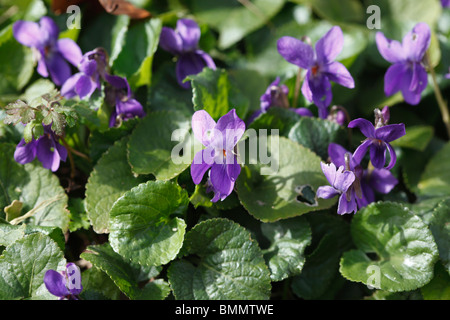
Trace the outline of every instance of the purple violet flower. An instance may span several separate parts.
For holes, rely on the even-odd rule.
[[[406,34],[401,43],[395,40],[391,40],[386,38],[383,33],[377,31],[376,38],[376,43],[379,51],[383,58],[392,64],[386,72],[384,79],[384,90],[387,97],[401,90],[404,99],[408,104],[415,105],[419,103],[421,98],[421,94],[428,84],[427,73],[423,63],[426,52],[430,44],[431,34],[429,26],[425,23],[417,23],[411,31]]]
[[[165,50],[178,57],[176,68],[176,74],[178,83],[184,88],[186,89],[190,88],[190,83],[182,81],[189,75],[194,75],[200,73],[204,67],[208,67],[212,69],[216,69],[216,66],[212,58],[206,53],[198,48],[198,43],[200,38],[201,32],[199,27],[195,21],[188,19],[181,19],[177,21],[177,25],[175,30],[167,27],[163,27],[160,36],[160,46]]]
[[[96,89],[101,89],[101,80],[105,79],[107,63],[107,55],[103,48],[98,48],[84,54],[78,66],[79,72],[67,79],[61,88],[61,95],[68,99],[70,99],[78,95],[82,99],[85,97],[90,97]]]
[[[214,196],[212,202],[225,199],[233,190],[235,182],[241,171],[241,167],[238,161],[234,150],[236,145],[245,131],[245,123],[237,116],[235,108],[219,119],[216,123],[206,111],[202,110],[195,112],[192,118],[192,127],[194,135],[206,148],[196,153],[191,166],[191,176],[195,184],[200,184],[206,171],[210,169],[208,181],[208,191],[214,191]]]
[[[375,168],[371,170],[363,170],[358,162],[356,162],[350,152],[340,145],[331,142],[328,148],[328,152],[331,162],[338,167],[342,166],[355,173],[355,181],[352,186],[355,192],[358,209],[360,209],[375,201],[375,191],[379,192],[383,194],[387,194],[397,185],[398,181],[388,169],[379,169]]]
[[[288,87],[282,83],[280,86],[280,79],[278,76],[267,88],[264,94],[260,98],[260,109],[254,112],[250,117],[248,121],[249,124],[255,120],[258,116],[266,112],[269,108],[274,107],[290,108],[290,106],[287,98],[289,91]],[[295,108],[290,110],[292,110],[301,116],[307,116],[312,117],[313,115],[309,109],[305,108]]]
[[[117,76],[105,74],[105,78],[109,85],[105,90],[105,101],[110,105],[115,107],[110,117],[109,127],[114,127],[118,123],[136,117],[145,117],[145,112],[140,102],[133,98],[132,97],[132,93],[128,82],[125,78]]]
[[[59,31],[58,27],[52,19],[48,17],[42,17],[39,22],[40,23],[20,20],[14,23],[13,28],[13,34],[17,41],[23,45],[32,48],[34,56],[38,63],[37,70],[41,76],[46,77],[50,75],[53,81],[57,85],[62,85],[71,75],[71,69],[66,60],[76,67],[80,61],[82,56],[81,50],[73,40],[66,38],[62,39],[58,39]]]
[[[280,86],[280,79],[278,76],[267,88],[264,94],[260,98],[260,106],[262,113],[267,112],[268,109],[273,106],[277,106],[287,108],[289,108],[289,104],[287,98],[289,91],[288,87],[282,83]]]
[[[352,171],[344,170],[344,165],[337,168],[333,163],[327,164],[321,163],[321,167],[324,174],[331,186],[322,186],[317,189],[316,197],[327,199],[332,198],[340,194],[337,213],[341,215],[352,212],[356,213],[357,209],[356,196],[353,188],[351,188],[355,180],[355,175]]]
[[[50,169],[54,172],[58,170],[60,165],[60,161],[66,161],[67,155],[67,149],[58,142],[59,139],[51,129],[51,125],[44,125],[44,135],[40,136],[37,140],[33,139],[27,144],[23,138],[16,147],[14,158],[17,163],[24,164],[31,162],[37,157],[45,169]]]
[[[51,294],[60,298],[60,300],[66,299],[69,300],[78,300],[78,295],[82,292],[83,288],[81,282],[81,273],[78,267],[73,263],[67,263],[65,271],[59,272],[51,269],[46,272],[44,276],[44,283],[47,289]]]
[[[301,90],[308,101],[313,101],[319,109],[319,117],[326,118],[328,114],[327,108],[330,104],[332,100],[331,81],[348,88],[354,88],[354,80],[344,65],[336,61],[334,61],[343,48],[344,37],[342,31],[339,26],[334,26],[316,43],[315,50],[308,44],[298,39],[287,36],[280,38],[277,43],[278,51],[283,58],[292,63],[307,71]]]
[[[450,8],[450,0],[441,0],[441,3],[442,7],[446,8]]]
[[[353,157],[358,164],[359,164],[370,146],[370,159],[374,167],[381,170],[384,166],[386,161],[386,148],[389,152],[390,156],[390,161],[388,165],[385,169],[389,170],[392,169],[396,162],[396,154],[394,148],[389,143],[405,135],[406,133],[404,124],[387,124],[389,117],[389,113],[387,108],[384,108],[383,111],[376,109],[375,126],[367,120],[362,118],[355,119],[348,124],[348,128],[353,128],[358,127],[366,138],[358,148],[354,152]]]

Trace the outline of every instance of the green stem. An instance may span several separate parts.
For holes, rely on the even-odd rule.
[[[297,103],[300,91],[300,86],[303,80],[303,78],[301,74],[302,70],[302,68],[299,68],[297,74],[295,86],[294,97],[292,108],[297,108]]]
[[[431,63],[431,60],[428,52],[427,51],[426,56],[427,62],[429,69],[433,82],[433,87],[437,102],[442,116],[442,120],[446,127],[448,136],[450,139],[450,115],[449,113],[447,104],[443,98],[442,94],[438,85],[438,84],[435,71]]]

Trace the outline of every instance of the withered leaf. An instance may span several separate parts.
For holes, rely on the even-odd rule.
[[[144,9],[138,8],[131,3],[127,1],[123,0],[99,0],[100,3],[105,9],[108,13],[116,15],[128,15],[132,19],[142,19],[146,18],[151,17],[151,13]]]

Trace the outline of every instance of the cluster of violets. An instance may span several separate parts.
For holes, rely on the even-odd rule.
[[[348,124],[348,128],[358,128],[366,138],[352,154],[339,144],[331,143],[328,148],[329,157],[331,161],[329,164],[321,163],[322,170],[330,185],[319,187],[316,194],[318,198],[329,199],[339,195],[337,214],[355,213],[360,209],[375,201],[375,192],[387,194],[397,185],[398,181],[390,171],[394,167],[396,160],[396,153],[390,143],[406,134],[404,124],[388,124],[390,115],[388,106],[380,110],[376,108],[374,124],[363,118],[355,119]],[[369,150],[370,161],[366,169],[363,169],[362,161]],[[386,167],[386,153],[389,153],[389,162]]]
[[[69,39],[58,39],[59,31],[54,21],[45,16],[39,22],[19,21],[13,25],[14,37],[22,44],[32,48],[38,63],[37,72],[45,77],[51,76],[56,85],[61,85],[61,95],[70,100],[77,96],[81,99],[88,98],[97,90],[105,89],[105,101],[113,107],[109,125],[113,127],[122,121],[135,117],[143,117],[145,113],[141,104],[133,97],[127,79],[108,73],[108,57],[104,49],[98,48],[83,54],[75,42]],[[374,200],[373,190],[388,193],[397,182],[390,172],[396,161],[395,151],[389,143],[405,134],[404,124],[388,125],[389,112],[386,108],[376,114],[375,126],[365,119],[357,119],[348,123],[349,128],[359,128],[367,138],[352,154],[332,143],[329,149],[331,164],[323,166],[323,171],[332,186],[318,189],[318,196],[327,198],[341,193],[338,213],[353,212]],[[343,49],[344,37],[340,26],[333,26],[313,47],[307,40],[284,36],[277,41],[277,50],[286,61],[297,66],[304,74],[301,91],[305,98],[318,108],[318,117],[335,121],[341,125],[345,123],[346,117],[343,111],[333,107],[330,114],[329,107],[332,101],[332,82],[351,89],[355,87],[354,79],[344,65],[335,60]],[[212,201],[223,200],[231,193],[240,170],[234,149],[237,142],[245,131],[245,124],[233,110],[215,122],[205,111],[197,111],[192,118],[192,127],[196,137],[206,148],[195,156],[191,168],[191,173],[195,184],[199,184],[208,169],[207,190],[215,192]],[[400,91],[408,104],[418,104],[423,90],[427,87],[426,52],[430,44],[430,29],[426,23],[418,23],[400,42],[386,38],[380,31],[376,35],[376,43],[381,56],[391,64],[385,75],[385,94],[389,96]],[[187,90],[190,86],[185,77],[201,72],[205,67],[215,69],[216,65],[211,57],[199,48],[201,30],[195,21],[188,19],[179,19],[175,29],[163,27],[160,38],[160,47],[176,57],[176,74],[179,85]],[[51,126],[45,126],[44,135],[28,143],[22,140],[16,148],[15,161],[25,164],[37,157],[44,167],[56,172],[60,161],[66,161],[67,150],[58,142],[59,138],[51,130]],[[290,108],[288,97],[289,90],[277,76],[261,97],[260,109],[248,118],[248,124],[271,107]],[[310,109],[293,106],[292,110],[301,116],[314,117]],[[371,169],[362,170],[360,164],[369,148]],[[69,63],[77,67],[79,72],[72,75]],[[390,155],[389,163],[385,168],[386,152]]]
[[[101,90],[103,82],[105,93],[105,102],[113,108],[108,126],[113,127],[126,120],[136,117],[142,117],[146,114],[141,104],[133,98],[127,79],[122,77],[108,74],[108,61],[107,54],[104,49],[98,48],[83,54],[76,42],[68,38],[59,39],[59,29],[55,22],[49,17],[42,17],[39,22],[24,21],[20,20],[13,24],[13,34],[16,40],[23,45],[31,48],[37,64],[37,72],[43,77],[50,77],[56,86],[61,86],[61,95],[65,98],[70,99],[77,96],[81,99],[90,98],[95,90]],[[44,126],[44,135],[27,143],[22,139],[16,148],[15,155],[15,160],[21,164],[29,163],[37,157],[44,167],[53,171],[58,170],[61,160],[66,161],[67,149],[59,143],[60,137],[53,133],[50,126]],[[72,76],[71,65],[77,67],[79,72]]]
[[[376,200],[376,193],[388,194],[399,182],[390,171],[396,163],[396,153],[390,143],[406,134],[404,124],[388,124],[390,118],[389,107],[380,110],[376,108],[374,124],[365,119],[359,118],[348,123],[348,128],[358,128],[366,138],[356,150],[352,153],[336,143],[330,144],[328,149],[330,164],[321,163],[322,170],[330,185],[318,188],[316,197],[328,199],[339,195],[337,214],[354,213]],[[343,126],[348,119],[341,107],[334,107],[329,111],[332,100],[331,81],[350,89],[355,87],[354,79],[344,65],[335,60],[343,48],[344,39],[342,30],[338,26],[334,26],[316,43],[314,48],[308,43],[292,37],[283,37],[278,40],[277,47],[279,54],[287,61],[305,71],[301,92],[307,100],[317,105],[319,118],[331,120]],[[241,136],[245,130],[245,126],[233,110],[218,120],[217,125],[205,111],[198,111],[193,116],[192,125],[196,138],[207,148],[201,152],[197,153],[191,166],[191,174],[195,184],[200,184],[204,175],[210,168],[206,183],[207,191],[214,191],[213,202],[225,199],[231,192],[235,181],[240,172],[240,168],[236,161],[236,155],[228,156]],[[407,103],[414,105],[420,102],[422,92],[427,87],[426,52],[430,44],[430,30],[427,24],[419,23],[405,35],[401,43],[387,38],[380,31],[376,35],[376,43],[381,56],[391,64],[385,75],[385,95],[390,96],[400,91]],[[248,124],[272,107],[290,108],[288,98],[289,89],[277,77],[268,87],[260,99],[260,109],[249,117]],[[307,108],[297,108],[290,109],[301,116],[314,117],[313,112]],[[362,165],[368,152],[370,160],[364,170]],[[233,139],[224,138],[228,133]],[[220,134],[210,134],[216,131]],[[216,141],[214,136],[220,137]]]
[[[107,53],[101,47],[83,54],[77,44],[69,39],[58,39],[59,31],[53,20],[44,16],[39,22],[17,21],[13,27],[13,33],[18,42],[32,48],[37,64],[37,72],[44,77],[50,76],[54,83],[61,87],[61,95],[66,98],[90,98],[95,91],[104,89],[106,103],[113,107],[109,125],[113,127],[125,120],[146,115],[142,105],[134,98],[127,79],[109,74]],[[352,153],[340,145],[331,142],[328,149],[329,163],[321,163],[322,170],[330,185],[319,187],[315,196],[327,199],[339,196],[337,214],[354,213],[375,200],[376,192],[387,194],[399,183],[390,171],[396,163],[396,154],[391,142],[405,135],[405,124],[388,124],[390,118],[389,107],[380,110],[376,108],[374,123],[361,118],[348,122],[348,128],[358,128],[366,138]],[[344,37],[340,27],[334,26],[312,47],[309,42],[286,36],[279,39],[277,43],[278,52],[286,61],[299,67],[304,74],[301,91],[305,98],[318,108],[318,117],[335,121],[341,125],[345,123],[346,117],[343,111],[333,108],[329,110],[332,100],[332,82],[351,89],[355,87],[354,79],[344,65],[335,60],[343,49]],[[207,172],[206,191],[215,193],[211,202],[223,200],[229,196],[241,171],[241,165],[237,162],[236,145],[246,131],[246,125],[233,109],[216,121],[204,110],[196,111],[192,118],[192,127],[195,137],[206,147],[195,155],[190,170],[193,181],[196,185],[200,184]],[[386,38],[380,31],[376,35],[376,43],[381,56],[391,64],[385,75],[384,92],[388,96],[400,91],[408,104],[418,104],[423,90],[427,87],[426,52],[430,44],[430,28],[424,23],[418,23],[400,42]],[[175,29],[163,27],[160,39],[160,47],[176,57],[176,77],[180,86],[188,90],[191,84],[185,81],[186,77],[200,72],[205,68],[217,69],[213,59],[199,48],[200,29],[195,21],[188,19],[179,19]],[[59,138],[49,126],[44,126],[44,135],[27,143],[22,139],[16,148],[14,156],[17,162],[23,164],[33,161],[37,157],[44,167],[56,171],[67,156],[67,149],[59,143]],[[68,263],[64,272],[48,270],[43,280],[49,292],[61,299],[77,299],[82,289],[73,287],[73,281],[82,281],[79,269]],[[260,109],[248,118],[248,124],[272,107],[289,108],[301,116],[314,117],[311,109],[291,107],[288,100],[289,91],[278,76],[268,87],[260,99]],[[441,0],[443,7],[450,7],[450,0]],[[72,75],[70,65],[77,67],[79,71]],[[369,161],[364,168],[367,152]]]

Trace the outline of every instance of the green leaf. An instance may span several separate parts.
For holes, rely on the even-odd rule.
[[[36,164],[31,163],[25,165],[25,170],[29,173],[30,182],[26,184],[21,183],[16,187],[21,188],[21,195],[18,199],[24,203],[24,212],[40,207],[31,217],[26,220],[27,224],[39,226],[58,227],[64,232],[68,230],[69,220],[69,213],[67,209],[68,197],[60,184],[59,178],[49,170],[41,167],[40,163]]]
[[[4,223],[0,223],[0,245],[7,246],[11,245],[16,241],[30,234],[39,233],[49,236],[51,239],[57,243],[61,250],[65,250],[65,239],[63,234],[60,228],[56,227],[45,227],[29,225],[21,224],[23,225],[13,225]]]
[[[305,262],[305,257],[304,252],[306,248],[311,242],[311,231],[307,221],[303,216],[271,223],[267,223],[261,224],[262,233],[271,243],[269,248],[264,251],[264,257],[271,272],[271,281],[280,281],[289,277],[300,274]]]
[[[127,191],[143,182],[147,180],[142,176],[137,177],[132,173],[131,168],[127,161],[127,144],[128,138],[126,137],[118,141],[109,149],[102,156],[94,168],[90,176],[86,185],[86,197],[85,204],[87,213],[95,232],[100,233],[109,233],[109,212],[115,201]]]
[[[309,252],[306,256],[306,261],[303,267],[301,274],[293,277],[291,287],[295,295],[304,299],[320,299],[327,296],[329,292],[334,290],[334,284],[337,279],[342,279],[339,272],[339,261],[343,252],[350,249],[353,245],[350,233],[350,224],[342,219],[334,213],[331,215],[327,212],[314,212],[303,216],[307,219],[312,231],[312,243],[308,250]]]
[[[450,157],[450,143],[448,142],[433,156],[426,166],[422,174],[420,181],[418,185],[418,189],[419,195],[424,196],[429,196],[433,197],[450,195],[450,163],[448,160]]]
[[[361,3],[357,0],[291,0],[291,1],[306,5],[311,6],[316,13],[323,19],[333,22],[338,23],[361,23],[365,21],[365,11]]]
[[[174,259],[182,246],[186,227],[184,220],[176,216],[182,214],[186,210],[189,201],[186,191],[182,189],[175,183],[167,181],[149,181],[134,188],[127,192],[115,202],[110,212],[110,233],[109,238],[111,245],[116,252],[135,263],[150,266],[156,266],[163,265]]]
[[[183,114],[171,111],[157,111],[148,114],[139,124],[130,136],[130,140],[128,144],[128,158],[132,168],[132,171],[138,174],[153,174],[159,180],[168,180],[175,177],[188,168],[192,161],[194,155],[192,151],[192,147],[197,144],[196,150],[201,150],[199,144],[190,132],[191,123],[190,119],[186,118]]]
[[[134,265],[113,250],[109,244],[105,243],[106,244],[95,246],[89,246],[85,252],[80,257],[90,262],[96,267],[108,274],[114,282],[125,295],[131,299],[138,300],[163,300],[170,292],[169,284],[161,279],[153,280],[149,281],[149,278],[145,279],[149,282],[141,289],[140,286],[141,278],[140,280],[141,269],[138,265]]]
[[[245,160],[245,166],[242,170],[236,184],[237,193],[241,202],[248,212],[258,219],[264,222],[272,222],[282,219],[298,216],[311,211],[315,211],[331,207],[337,199],[318,199],[315,195],[317,188],[328,183],[320,167],[320,158],[310,150],[286,138],[271,135],[267,138],[250,138],[249,145],[258,145],[260,149],[258,152],[243,152],[245,145],[239,143],[239,154],[248,154],[249,158]],[[267,143],[267,153],[264,149],[264,143]]]
[[[91,225],[85,209],[85,199],[78,198],[74,197],[70,197],[69,202],[68,209],[70,213],[70,218],[69,231],[74,232],[80,229],[88,230]]]
[[[33,54],[30,48],[28,48],[17,42],[13,35],[12,28],[12,24],[0,32],[0,60],[7,62],[0,65],[0,74],[2,74],[2,79],[0,82],[0,92],[5,93],[13,93],[24,88],[31,78],[34,71],[34,61]]]
[[[213,203],[206,193],[206,189],[204,185],[200,184],[195,186],[195,189],[189,199],[192,204],[196,208],[199,206],[208,207],[212,207]]]
[[[210,219],[198,224],[187,233],[182,252],[192,256],[193,262],[189,261],[189,255],[186,259],[174,261],[170,266],[168,272],[169,281],[176,299],[181,300],[264,300],[269,299],[271,287],[270,282],[270,273],[266,266],[260,249],[255,241],[251,239],[249,232],[238,224],[226,219]]]
[[[2,0],[2,6],[6,8],[14,7],[11,13],[11,20],[15,21],[21,19],[31,21],[36,21],[47,13],[47,9],[43,0]]]
[[[160,33],[162,28],[161,19],[153,18],[146,21],[141,21],[136,23],[129,27],[124,39],[119,36],[115,37],[115,44],[120,45],[122,42],[121,50],[117,57],[113,62],[112,67],[116,75],[126,77],[132,88],[137,88],[141,86],[148,86],[151,82],[151,75],[153,56],[158,47]],[[112,53],[116,54],[116,47]]]
[[[80,295],[80,298],[84,300],[104,300],[108,299],[113,300],[120,300],[122,293],[120,290],[108,275],[97,267],[93,266],[91,268],[87,269],[82,272],[82,282],[83,290]]]
[[[437,246],[430,231],[422,220],[401,204],[385,202],[371,204],[356,214],[352,222],[351,229],[352,238],[358,249],[345,252],[341,260],[341,274],[349,280],[360,282],[375,288],[391,292],[410,291],[422,287],[432,279],[434,266],[438,256]],[[376,257],[371,259],[370,254],[376,254]]]
[[[330,143],[334,143],[343,144],[347,136],[347,131],[342,127],[336,123],[331,121],[318,118],[306,117],[302,117],[298,123],[291,128],[288,137],[292,140],[308,148],[313,151],[325,161],[328,157],[328,147]]]
[[[26,218],[26,223],[31,225],[60,227],[64,232],[67,231],[69,222],[68,213],[66,209],[68,198],[57,177],[49,170],[42,168],[39,163],[30,163],[23,166],[14,161],[14,155],[15,146],[3,142],[0,146],[0,152],[2,156],[0,160],[0,206],[2,212],[5,207],[10,205],[15,199],[23,203],[22,213],[33,213],[27,220]]]
[[[444,266],[450,275],[450,198],[439,203],[436,209],[434,209],[431,217],[429,223],[429,227],[433,235],[435,240],[438,247],[440,257]]]
[[[34,233],[16,241],[5,249],[0,259],[0,298],[4,300],[33,298],[44,299],[57,299],[49,293],[44,284],[43,279],[46,271],[51,269],[59,271],[64,270],[66,262],[63,251],[58,246],[51,238],[40,233]]]
[[[16,101],[11,103],[6,106],[6,116],[3,123],[16,125],[20,122],[24,123],[24,124],[29,122],[35,118],[35,114],[34,109],[30,108],[29,105],[21,100]]]
[[[435,275],[433,279],[428,284],[421,288],[421,292],[425,300],[450,300],[450,275],[446,271],[444,267],[438,262],[435,266]]]
[[[406,129],[407,134],[404,136],[392,142],[392,146],[398,147],[402,147],[416,150],[420,151],[424,151],[430,142],[434,134],[434,129],[432,126],[422,125],[417,125],[415,126],[411,126]]]
[[[232,109],[236,109],[236,113],[242,120],[245,116],[249,107],[249,99],[243,95],[235,83],[231,81],[226,69],[219,69],[213,70],[209,68],[204,68],[203,71],[195,75],[189,75],[186,79],[191,80],[194,110],[199,110],[203,109],[209,113],[213,119],[217,121],[219,118],[227,113]]]
[[[41,97],[43,94],[52,92],[56,89],[54,84],[51,80],[43,78],[40,78],[32,83],[27,87],[25,91],[19,98],[30,103],[37,98]]]
[[[109,57],[109,64],[114,65],[115,60],[119,55],[122,50],[124,45],[125,45],[128,29],[130,22],[130,17],[126,15],[118,15],[114,25],[111,31],[112,32],[111,51]]]
[[[151,111],[173,111],[191,117],[194,111],[192,104],[192,94],[191,90],[186,90],[179,85],[177,80],[175,67],[172,61],[168,61],[160,66],[152,79],[152,85],[148,89],[148,104]]]
[[[268,0],[242,1],[234,1],[222,0],[208,1],[194,0],[192,3],[192,11],[198,20],[207,24],[219,32],[219,37],[218,44],[221,49],[225,49],[239,41],[248,34],[258,29],[265,24],[280,11],[286,0]]]
[[[289,133],[294,125],[300,122],[301,116],[296,113],[291,109],[279,108],[278,106],[273,108],[269,108],[268,111],[258,116],[249,126],[249,128],[258,131],[262,129],[271,130],[279,130],[279,135],[281,136],[288,137]]]

